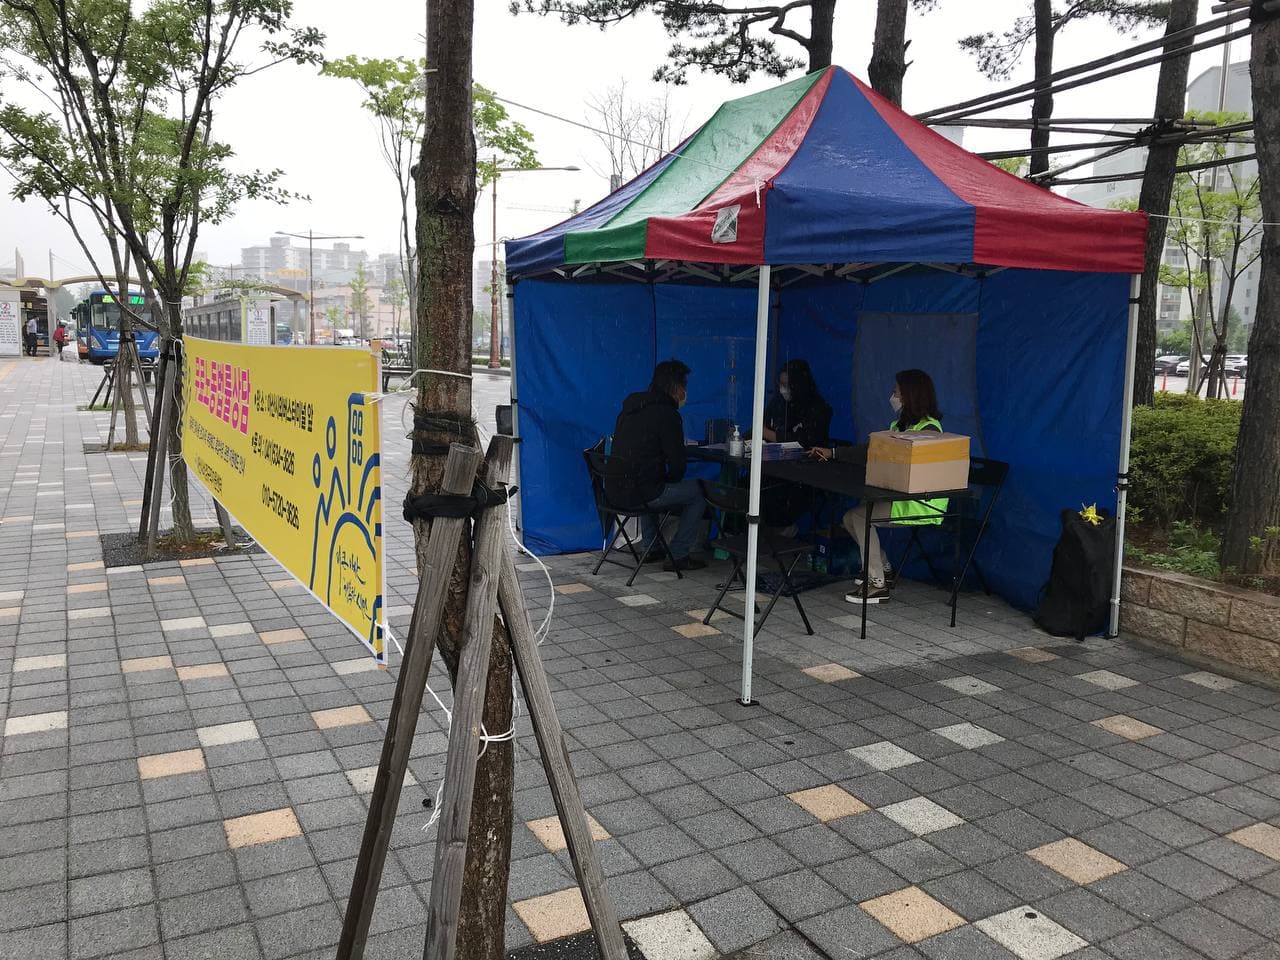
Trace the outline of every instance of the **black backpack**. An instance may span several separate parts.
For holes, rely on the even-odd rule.
[[[1040,604],[1033,617],[1036,624],[1050,635],[1074,638],[1078,641],[1105,628],[1108,622],[1113,581],[1116,527],[1114,518],[1109,511],[1098,509],[1102,520],[1096,524],[1085,521],[1076,510],[1063,510],[1061,514],[1062,533],[1054,551],[1049,579],[1042,591]]]

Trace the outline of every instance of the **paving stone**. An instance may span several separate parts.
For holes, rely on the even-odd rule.
[[[1022,960],[1054,960],[1087,946],[1086,942],[1038,910],[1024,905],[977,922],[977,928]]]
[[[848,957],[850,945],[856,945],[862,956],[874,956],[901,944],[900,940],[881,924],[856,905],[851,905],[802,921],[798,926],[804,936],[830,957]]]
[[[687,911],[716,949],[723,955],[743,949],[774,935],[780,930],[779,921],[770,908],[749,887],[740,887],[694,904]]]
[[[1229,960],[1261,944],[1264,940],[1256,934],[1213,911],[1200,906],[1196,906],[1163,919],[1157,925],[1160,929],[1213,960]]]
[[[159,931],[155,906],[150,904],[71,920],[70,928],[71,957],[78,958],[105,956],[119,957],[129,950],[159,942]]]

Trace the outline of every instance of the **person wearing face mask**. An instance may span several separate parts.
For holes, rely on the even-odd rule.
[[[669,541],[670,557],[649,555],[650,561],[663,560],[666,571],[701,569],[706,564],[691,555],[705,510],[705,502],[696,479],[685,476],[687,466],[683,422],[680,411],[687,398],[687,381],[690,370],[683,362],[673,359],[656,365],[649,389],[628,395],[616,420],[611,451],[630,465],[629,476],[606,480],[606,491],[617,504],[643,506],[678,513],[679,519],[676,533]],[[654,520],[646,516],[642,520],[643,544],[652,543],[656,533]]]
[[[938,408],[934,383],[925,371],[910,369],[895,373],[895,389],[888,402],[896,416],[887,429],[908,432],[927,430],[942,432],[941,415]],[[869,543],[863,543],[867,506],[859,505],[844,513],[842,524],[858,544],[863,561],[863,576],[870,577],[869,603],[880,603],[890,599],[885,577],[886,568],[877,529],[873,526]],[[872,524],[883,522],[898,524],[939,524],[947,507],[947,500],[911,501],[873,504]],[[845,596],[848,603],[862,604],[862,578],[854,580],[855,589]]]
[[[832,409],[820,394],[809,366],[804,359],[794,359],[787,362],[778,373],[777,389],[765,412],[763,436],[767,442],[797,442],[806,448],[820,447],[828,444]]]

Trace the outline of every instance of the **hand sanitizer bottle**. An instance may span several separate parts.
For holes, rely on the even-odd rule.
[[[736,424],[727,444],[728,449],[727,452],[730,457],[741,458],[744,454],[744,442]]]

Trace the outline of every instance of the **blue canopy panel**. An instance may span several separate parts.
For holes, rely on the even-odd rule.
[[[1059,530],[1058,511],[1092,503],[1114,509],[1129,281],[1126,275],[1007,270],[980,280],[922,269],[863,285],[840,280],[782,290],[772,371],[778,359],[802,357],[809,361],[820,389],[834,408],[833,435],[864,441],[853,429],[855,351],[860,313],[910,315],[915,330],[931,315],[977,315],[975,405],[987,456],[1010,462],[1010,474],[978,558],[991,587],[1018,606],[1033,607],[1044,584]],[[544,554],[599,548],[601,536],[580,451],[611,432],[624,395],[645,387],[654,362],[674,354],[692,365],[685,434],[698,438],[710,416],[747,417],[753,361],[747,343],[753,335],[754,291],[634,282],[581,284],[525,280],[515,290],[523,524],[527,545]],[[888,355],[870,360],[891,372],[919,351],[893,352],[891,337],[869,339]],[[874,406],[878,396],[869,395],[855,402]],[[949,397],[939,396],[945,421]],[[886,392],[883,420],[891,419]]]
[[[967,263],[973,261],[974,207],[958,198],[892,130],[844,71],[836,71],[807,136],[766,194],[765,261],[771,263],[920,262]]]

